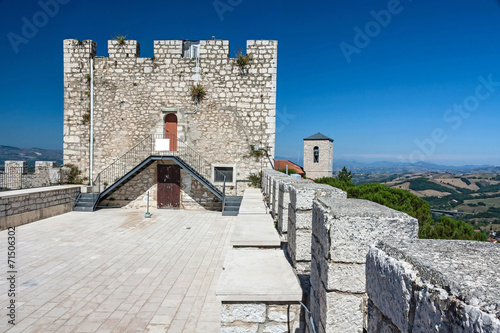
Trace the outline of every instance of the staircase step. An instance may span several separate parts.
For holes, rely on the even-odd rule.
[[[86,211],[91,212],[93,211],[93,207],[73,207],[73,211]]]
[[[238,212],[234,211],[223,211],[222,214],[222,216],[238,216]]]
[[[240,207],[238,206],[226,206],[224,209],[224,211],[234,211],[239,212]]]
[[[84,202],[78,201],[76,205],[74,206],[77,207],[93,207],[94,205],[94,203],[92,202]]]

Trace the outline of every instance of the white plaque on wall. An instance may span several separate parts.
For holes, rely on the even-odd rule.
[[[155,150],[158,151],[170,151],[170,139],[156,139],[155,146]]]

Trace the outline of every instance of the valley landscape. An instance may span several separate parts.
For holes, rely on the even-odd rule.
[[[490,237],[490,229],[500,230],[500,174],[489,172],[454,173],[445,171],[426,171],[424,172],[389,173],[353,173],[353,181],[357,184],[376,182],[394,188],[404,189],[425,200],[430,204],[435,221],[442,215],[452,216],[457,219],[468,223]],[[446,212],[435,212],[437,210]]]

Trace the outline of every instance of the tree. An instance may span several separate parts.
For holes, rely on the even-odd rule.
[[[346,192],[348,198],[353,198],[369,200],[405,213],[417,219],[419,224],[419,238],[424,239],[455,239],[485,241],[488,240],[486,236],[476,232],[472,227],[463,221],[455,220],[449,217],[441,217],[439,221],[433,224],[429,203],[408,191],[389,187],[378,183],[367,183],[356,186],[350,181],[342,181],[338,178],[325,178],[315,179],[315,183],[324,183],[341,189]]]
[[[347,170],[345,165],[341,171],[340,170],[337,176],[338,179],[343,182],[350,182],[353,176],[352,176],[351,172]]]

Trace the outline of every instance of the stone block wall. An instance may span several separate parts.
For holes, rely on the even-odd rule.
[[[368,303],[368,332],[378,333],[385,332],[500,332],[500,302],[498,296],[500,281],[491,260],[500,257],[500,246],[491,243],[467,241],[439,240],[408,240],[404,241],[392,239],[371,247],[366,260]]]
[[[288,218],[287,249],[293,266],[296,270],[301,282],[304,293],[309,294],[310,281],[311,249],[313,229],[313,204],[314,200],[322,197],[346,199],[346,193],[337,188],[322,184],[318,184],[306,180],[289,184],[289,192],[290,202],[288,208]]]
[[[296,184],[301,183],[308,182],[307,180],[297,179],[293,178],[289,176],[285,176],[279,180],[278,206],[277,219],[277,229],[280,234],[287,237],[288,227],[288,212],[290,201],[290,188],[292,184]]]
[[[237,302],[226,302],[222,304],[221,317],[221,333],[237,333],[241,332],[250,333],[259,333],[264,332],[269,333],[280,332],[289,332],[288,327],[290,326],[291,332],[298,332],[300,315],[300,304],[286,304],[258,302],[249,302],[245,303]]]
[[[428,240],[418,240],[418,221],[404,213],[365,200],[347,199],[340,192],[336,199],[325,190],[314,189],[319,184],[309,183],[292,183],[290,189],[288,244],[290,257],[294,257],[296,274],[308,273],[300,266],[299,255],[310,255],[310,285],[302,283],[303,301],[310,311],[312,319],[302,311],[301,318],[307,325],[306,332],[312,332],[312,322],[318,332],[395,332],[500,332],[500,304],[497,296],[500,286],[493,260],[500,256],[500,247],[496,244],[466,241]],[[263,170],[263,195],[272,198],[273,182],[281,176],[273,170]],[[299,237],[310,237],[310,248],[298,242]],[[312,225],[312,232],[301,233]]]
[[[72,210],[76,198],[80,192],[80,186],[57,186],[53,187],[48,187],[40,189],[33,189],[18,191],[0,192],[0,231],[10,227],[17,226],[39,220],[48,217],[64,213]]]
[[[64,163],[76,164],[84,175],[88,175],[89,155],[89,124],[87,120],[90,104],[90,58],[94,57],[94,176],[106,166],[129,150],[148,134],[163,134],[165,115],[173,112],[177,118],[177,132],[179,140],[184,141],[213,165],[232,165],[235,169],[234,175],[237,180],[246,180],[250,173],[259,173],[262,163],[267,164],[267,157],[249,157],[250,145],[257,145],[268,148],[272,160],[274,156],[276,88],[277,42],[266,40],[251,40],[247,42],[247,52],[253,58],[243,74],[235,59],[229,57],[229,42],[220,40],[200,41],[199,74],[199,83],[204,86],[207,94],[194,114],[195,105],[189,92],[195,81],[197,59],[183,58],[183,41],[154,41],[154,58],[141,58],[139,42],[127,39],[123,44],[113,41],[108,42],[108,57],[96,57],[96,43],[92,41],[80,41],[68,38],[64,43]]]
[[[28,172],[28,165],[27,161],[5,161],[5,166],[4,173],[0,174],[0,189],[21,189],[39,187],[61,184],[67,180],[66,174],[62,167],[57,167],[57,163],[53,161],[35,161],[35,172]]]
[[[371,279],[371,275],[366,272],[365,264],[369,246],[383,239],[395,238],[409,241],[418,237],[418,221],[406,214],[366,200],[329,198],[324,196],[314,200],[312,225],[313,229],[312,238],[311,283],[310,304],[313,317],[319,332],[364,332],[367,328],[366,320],[367,310],[366,280]]]

